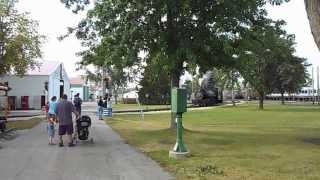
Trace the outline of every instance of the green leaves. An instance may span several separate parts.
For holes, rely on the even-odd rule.
[[[76,36],[84,41],[86,46],[92,51],[99,46],[106,50],[103,56],[105,60],[113,64],[120,64],[124,67],[128,67],[141,62],[137,55],[142,51],[147,52],[146,61],[150,61],[160,55],[163,62],[168,66],[168,70],[171,75],[179,76],[184,72],[183,64],[184,62],[197,64],[203,72],[215,66],[229,66],[235,63],[232,57],[236,47],[234,44],[238,39],[242,39],[240,35],[249,30],[251,25],[255,22],[256,17],[266,16],[263,6],[266,2],[265,0],[241,0],[219,1],[188,0],[178,1],[163,1],[159,0],[143,1],[136,0],[114,1],[104,0],[96,2],[94,8],[88,12],[87,18],[80,22],[76,31]],[[86,2],[82,0],[68,0],[63,1],[67,7],[85,6]],[[108,43],[104,43],[107,39]]]
[[[264,96],[269,93],[276,92],[288,92],[290,93],[295,92],[305,84],[307,76],[305,63],[305,59],[294,56],[295,51],[294,44],[295,46],[294,35],[289,35],[282,29],[283,21],[274,22],[263,18],[261,19],[257,19],[255,25],[251,27],[251,29],[243,34],[243,39],[239,41],[240,52],[239,50],[239,60],[237,64],[237,68],[246,81],[258,92],[262,104]]]
[[[274,5],[279,5],[285,2],[289,2],[291,0],[269,0],[270,3]]]
[[[278,60],[290,57],[294,52],[294,38],[286,34],[282,27],[286,23],[282,21],[273,21],[267,18],[267,13],[264,7],[267,3],[278,5],[289,0],[222,0],[216,1],[206,0],[181,0],[177,1],[151,0],[147,1],[137,0],[101,0],[96,2],[94,8],[89,11],[87,18],[78,25],[76,34],[78,38],[84,41],[89,50],[83,54],[83,64],[91,63],[102,66],[115,66],[119,68],[129,68],[143,63],[147,63],[146,74],[152,72],[153,77],[145,77],[148,83],[154,83],[156,78],[168,75],[170,77],[172,86],[179,86],[179,79],[186,69],[185,65],[199,68],[200,74],[215,67],[221,69],[226,69],[232,74],[227,74],[232,81],[231,86],[235,86],[235,76],[238,76],[238,72],[258,91],[263,94],[272,91],[272,77],[276,71]],[[77,0],[67,0],[67,6],[74,5]],[[83,0],[79,0],[76,5],[84,5]],[[137,56],[144,51],[145,57]],[[161,76],[153,75],[157,71]]]
[[[21,76],[25,74],[28,68],[33,68],[39,64],[34,60],[41,57],[41,52],[40,48],[43,40],[44,40],[44,36],[41,36],[38,32],[38,23],[30,19],[29,18],[27,13],[18,13],[14,6],[16,2],[15,0],[4,0],[0,2],[0,63],[0,75],[10,72],[13,72]]]
[[[66,7],[70,9],[71,8],[73,9],[71,10],[75,13],[78,13],[79,11],[84,10],[85,6],[89,4],[91,2],[88,0],[60,0],[61,2],[65,4]]]

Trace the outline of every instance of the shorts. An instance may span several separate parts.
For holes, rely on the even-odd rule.
[[[54,137],[55,133],[55,128],[53,124],[48,124],[47,127],[48,136],[50,137]]]
[[[66,135],[72,135],[74,131],[73,128],[73,124],[69,124],[71,125],[59,125],[59,133],[60,137],[62,135],[68,134]]]
[[[80,116],[81,114],[81,105],[80,107],[76,106],[75,105],[75,109],[79,114]]]

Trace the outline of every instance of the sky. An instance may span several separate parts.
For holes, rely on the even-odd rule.
[[[59,0],[20,0],[17,6],[19,10],[30,12],[30,17],[35,20],[39,21],[39,32],[47,37],[45,44],[43,46],[43,61],[60,61],[64,63],[69,77],[74,77],[82,73],[76,71],[75,63],[81,60],[81,58],[74,55],[82,49],[79,41],[74,37],[70,37],[62,41],[58,41],[56,37],[63,35],[67,32],[67,27],[76,25],[84,15],[76,15],[62,5]],[[320,65],[320,53],[314,42],[305,10],[303,0],[291,0],[291,1],[280,6],[271,7],[270,5],[267,9],[270,17],[274,19],[282,19],[287,22],[286,29],[288,33],[296,35],[296,41],[297,43],[296,48],[298,56],[307,58],[308,62],[316,66]]]
[[[283,5],[279,6],[270,7],[267,9],[270,17],[274,19],[281,19],[286,20],[287,24],[285,28],[289,34],[295,34],[296,38],[296,55],[302,57],[307,58],[308,62],[312,64],[315,70],[320,64],[320,53],[315,43],[311,32],[309,23],[305,9],[304,2],[303,0],[292,0],[288,3],[284,3]],[[308,70],[311,71],[312,67]]]
[[[82,72],[77,72],[76,69],[75,63],[82,59],[74,54],[78,53],[82,48],[79,40],[74,37],[70,37],[63,40],[64,41],[60,41],[56,38],[67,33],[67,27],[74,26],[79,22],[84,15],[77,15],[72,13],[71,10],[66,9],[62,3],[60,3],[60,0],[20,0],[16,7],[22,12],[29,12],[31,18],[39,22],[39,30],[40,34],[45,35],[46,39],[43,45],[42,50],[43,54],[42,61],[56,61],[63,62],[69,77],[74,77],[80,74]]]

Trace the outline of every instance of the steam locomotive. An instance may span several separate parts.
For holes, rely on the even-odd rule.
[[[216,87],[216,83],[214,79],[214,75],[212,71],[208,71],[204,76],[204,78],[201,84],[200,89],[199,91],[195,93],[193,98],[192,99],[192,104],[198,106],[202,107],[207,106],[211,106],[216,105],[223,102],[223,96],[222,92],[220,88]]]

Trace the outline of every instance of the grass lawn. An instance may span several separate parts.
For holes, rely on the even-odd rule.
[[[173,146],[175,142],[175,132],[168,129],[170,114],[166,113],[149,115],[145,115],[145,119],[141,121],[138,115],[115,115],[113,119],[106,122],[115,130],[130,144],[134,145],[151,157],[180,180],[191,179],[244,180],[320,180],[320,106],[304,106],[292,105],[288,106],[274,105],[266,105],[264,111],[257,111],[257,105],[242,105],[237,107],[221,107],[208,110],[189,112],[184,114],[185,142],[192,155],[187,160],[173,160],[168,158],[168,152]]]
[[[140,108],[145,109],[151,109],[166,108],[170,108],[170,105],[143,105],[139,106],[138,104],[124,104],[120,103],[118,104],[113,104],[113,110],[131,110],[142,109]]]
[[[33,118],[29,120],[13,121],[8,121],[7,126],[7,128],[14,128],[20,130],[26,129],[30,129],[34,127],[40,123],[40,122],[44,120],[43,118]]]

